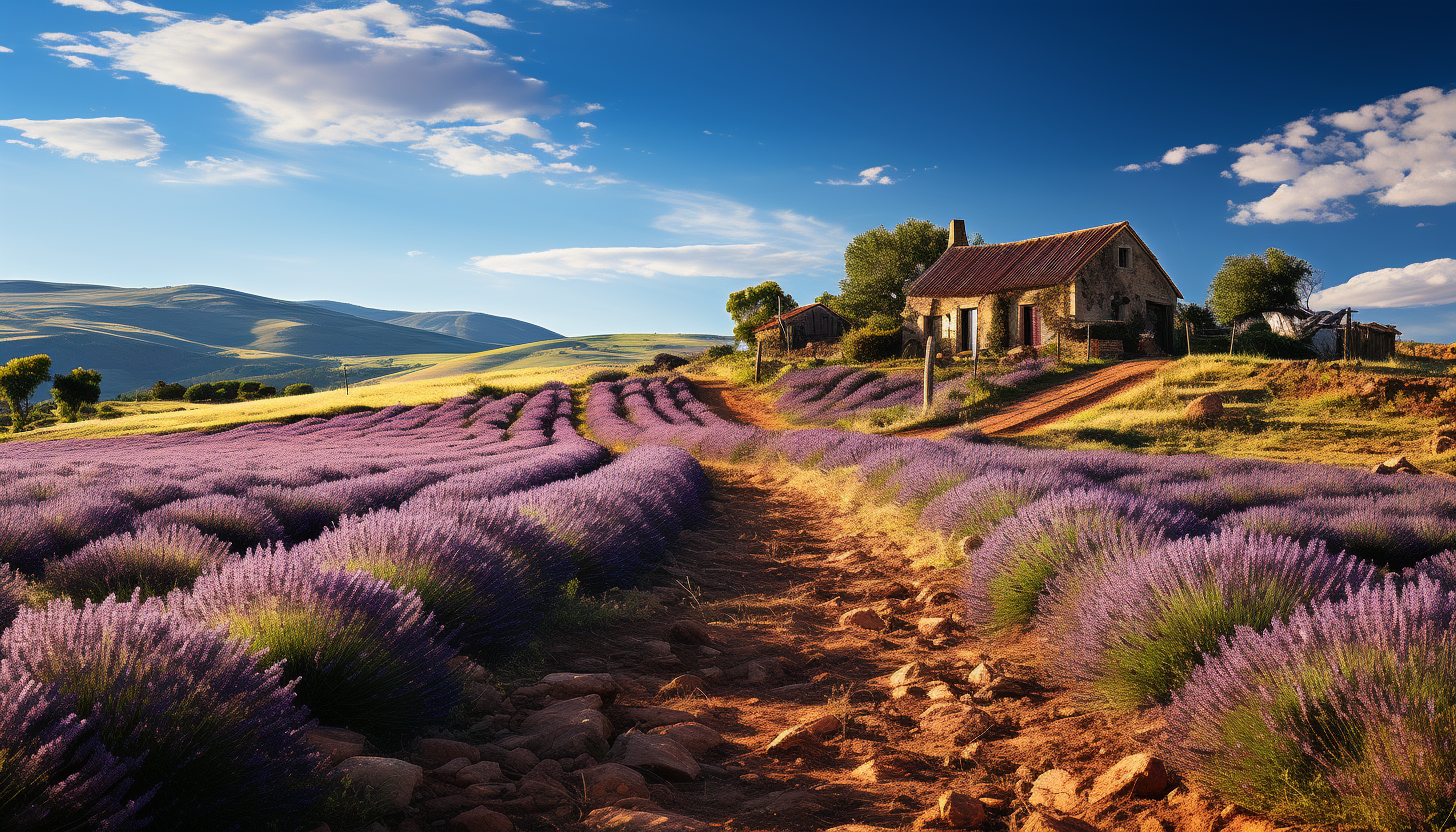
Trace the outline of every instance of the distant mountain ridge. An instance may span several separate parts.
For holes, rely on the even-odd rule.
[[[537,325],[511,318],[470,311],[458,310],[413,313],[405,311],[377,309],[330,300],[311,300],[304,303],[376,321],[436,332],[496,347],[517,345],[564,338],[561,334]]]
[[[312,375],[325,382],[339,369],[340,357],[466,354],[510,344],[473,340],[422,327],[395,324],[307,303],[279,300],[219,287],[192,285],[151,288],[125,288],[100,285],[0,280],[0,363],[22,355],[48,353],[60,372],[79,366],[101,371],[104,397],[152,385],[155,380],[186,381],[225,372],[235,377],[308,379]],[[513,321],[522,328],[534,325]]]

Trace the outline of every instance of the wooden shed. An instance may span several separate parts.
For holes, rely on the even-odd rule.
[[[1075,323],[1130,322],[1153,334],[1161,349],[1171,352],[1174,346],[1174,320],[1181,293],[1146,244],[1126,222],[1008,243],[968,246],[963,220],[952,220],[949,248],[908,287],[902,334],[906,345],[923,345],[927,336],[933,333],[940,344],[951,343],[954,352],[1041,345],[1053,336],[1035,302],[1040,291],[1067,286],[1065,314]],[[1000,304],[1008,317],[1003,343],[990,343],[993,336],[989,328],[993,304]]]
[[[822,303],[817,302],[788,311],[753,330],[758,341],[777,344],[785,335],[788,340],[787,349],[801,349],[810,343],[837,340],[852,326],[847,320]],[[781,331],[781,318],[783,327]]]

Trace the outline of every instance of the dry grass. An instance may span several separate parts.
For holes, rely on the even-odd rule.
[[[1405,455],[1424,470],[1456,471],[1456,455],[1433,456],[1424,443],[1440,423],[1437,417],[1414,415],[1393,404],[1373,406],[1338,391],[1309,397],[1281,396],[1261,379],[1271,360],[1247,357],[1193,356],[1169,364],[1151,381],[1095,407],[1021,438],[1025,445],[1078,450],[1109,448],[1159,454],[1197,453],[1367,467],[1395,455]],[[1214,391],[1223,395],[1226,417],[1208,424],[1190,423],[1182,414],[1190,400]],[[1413,361],[1366,363],[1363,370],[1394,375],[1417,375]]]

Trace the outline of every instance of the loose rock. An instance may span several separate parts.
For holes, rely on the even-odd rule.
[[[826,715],[797,725],[783,731],[770,742],[766,750],[770,752],[783,753],[806,750],[818,750],[822,745],[821,740],[840,730],[841,724],[835,715]]]
[[[715,730],[698,722],[686,722],[654,729],[650,733],[669,737],[681,745],[696,758],[724,744],[724,738]]]
[[[355,756],[345,760],[331,770],[331,775],[344,778],[353,783],[376,790],[383,804],[393,810],[400,810],[409,805],[413,792],[423,781],[423,769],[419,766],[396,758]]]
[[[609,806],[627,798],[650,798],[651,794],[645,779],[639,772],[618,763],[606,763],[585,769],[577,774],[583,783],[584,797],[588,806],[594,808]]]
[[[1061,769],[1052,769],[1041,774],[1033,783],[1028,801],[1033,805],[1052,809],[1063,812],[1071,812],[1081,804],[1081,797],[1079,793],[1085,785],[1085,779]]]
[[[326,756],[329,765],[335,765],[342,760],[363,754],[366,738],[361,734],[341,728],[320,727],[306,732],[305,739],[308,743]]]
[[[478,806],[461,814],[450,820],[446,828],[451,832],[511,832],[515,827],[511,820],[504,815],[481,806]]]
[[[878,612],[868,607],[861,607],[844,612],[839,619],[840,626],[853,627],[875,631],[883,631],[888,629],[888,625]]]
[[[1418,474],[1422,473],[1404,456],[1397,456],[1389,459],[1375,466],[1371,469],[1373,473],[1385,475],[1394,474]]]
[[[892,688],[906,686],[931,677],[931,673],[927,665],[918,661],[913,661],[898,669],[891,676],[888,683]]]
[[[603,701],[608,701],[620,691],[616,682],[609,674],[601,673],[588,674],[576,673],[556,673],[544,677],[541,683],[549,686],[549,693],[553,698],[566,700],[593,694],[601,697]]]
[[[952,791],[948,791],[941,795],[937,804],[937,813],[940,820],[951,827],[959,829],[971,829],[978,828],[986,821],[986,809],[978,799]]]
[[[662,811],[644,811],[612,807],[598,809],[590,813],[584,820],[585,825],[591,828],[605,830],[612,832],[709,832],[709,825],[686,816]]]
[[[701,769],[696,760],[682,745],[668,737],[645,734],[633,730],[620,735],[612,746],[608,756],[609,760],[623,765],[650,771],[669,780],[694,780],[700,775]]]
[[[951,619],[943,617],[924,617],[917,622],[917,631],[922,638],[933,639],[950,635],[953,629]]]
[[[1208,420],[1220,418],[1224,413],[1224,404],[1221,396],[1215,392],[1194,398],[1187,406],[1184,412],[1185,418],[1192,420]]]
[[[1169,782],[1168,775],[1163,763],[1148,753],[1139,753],[1125,757],[1095,779],[1088,797],[1089,803],[1096,804],[1129,793],[1139,797],[1158,797],[1168,790]]]
[[[1034,812],[1021,826],[1020,832],[1097,832],[1097,827],[1076,818],[1056,818],[1040,812]]]
[[[456,782],[466,786],[481,783],[503,782],[505,778],[500,764],[492,761],[483,761],[464,767],[454,774]]]
[[[669,641],[682,644],[699,645],[709,645],[713,643],[711,631],[702,623],[690,620],[680,620],[675,622],[669,627],[668,636]]]
[[[424,738],[416,741],[412,749],[413,760],[425,769],[435,769],[457,758],[466,758],[469,763],[479,762],[481,753],[473,746],[460,741],[437,738]]]

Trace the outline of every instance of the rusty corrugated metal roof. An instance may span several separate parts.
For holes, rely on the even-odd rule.
[[[1131,230],[1130,223],[1123,222],[1016,242],[974,246],[956,246],[949,249],[907,288],[907,295],[914,297],[976,297],[1003,292],[1047,288],[1070,280],[1094,255],[1115,239],[1123,229]]]
[[[819,302],[815,302],[807,305],[798,307],[785,313],[781,316],[784,321],[788,321],[800,314],[816,307],[822,307],[831,314],[839,318],[843,321],[845,319],[829,307]],[[755,333],[772,328],[777,328],[779,324],[780,316],[775,316],[774,318],[754,330]]]

